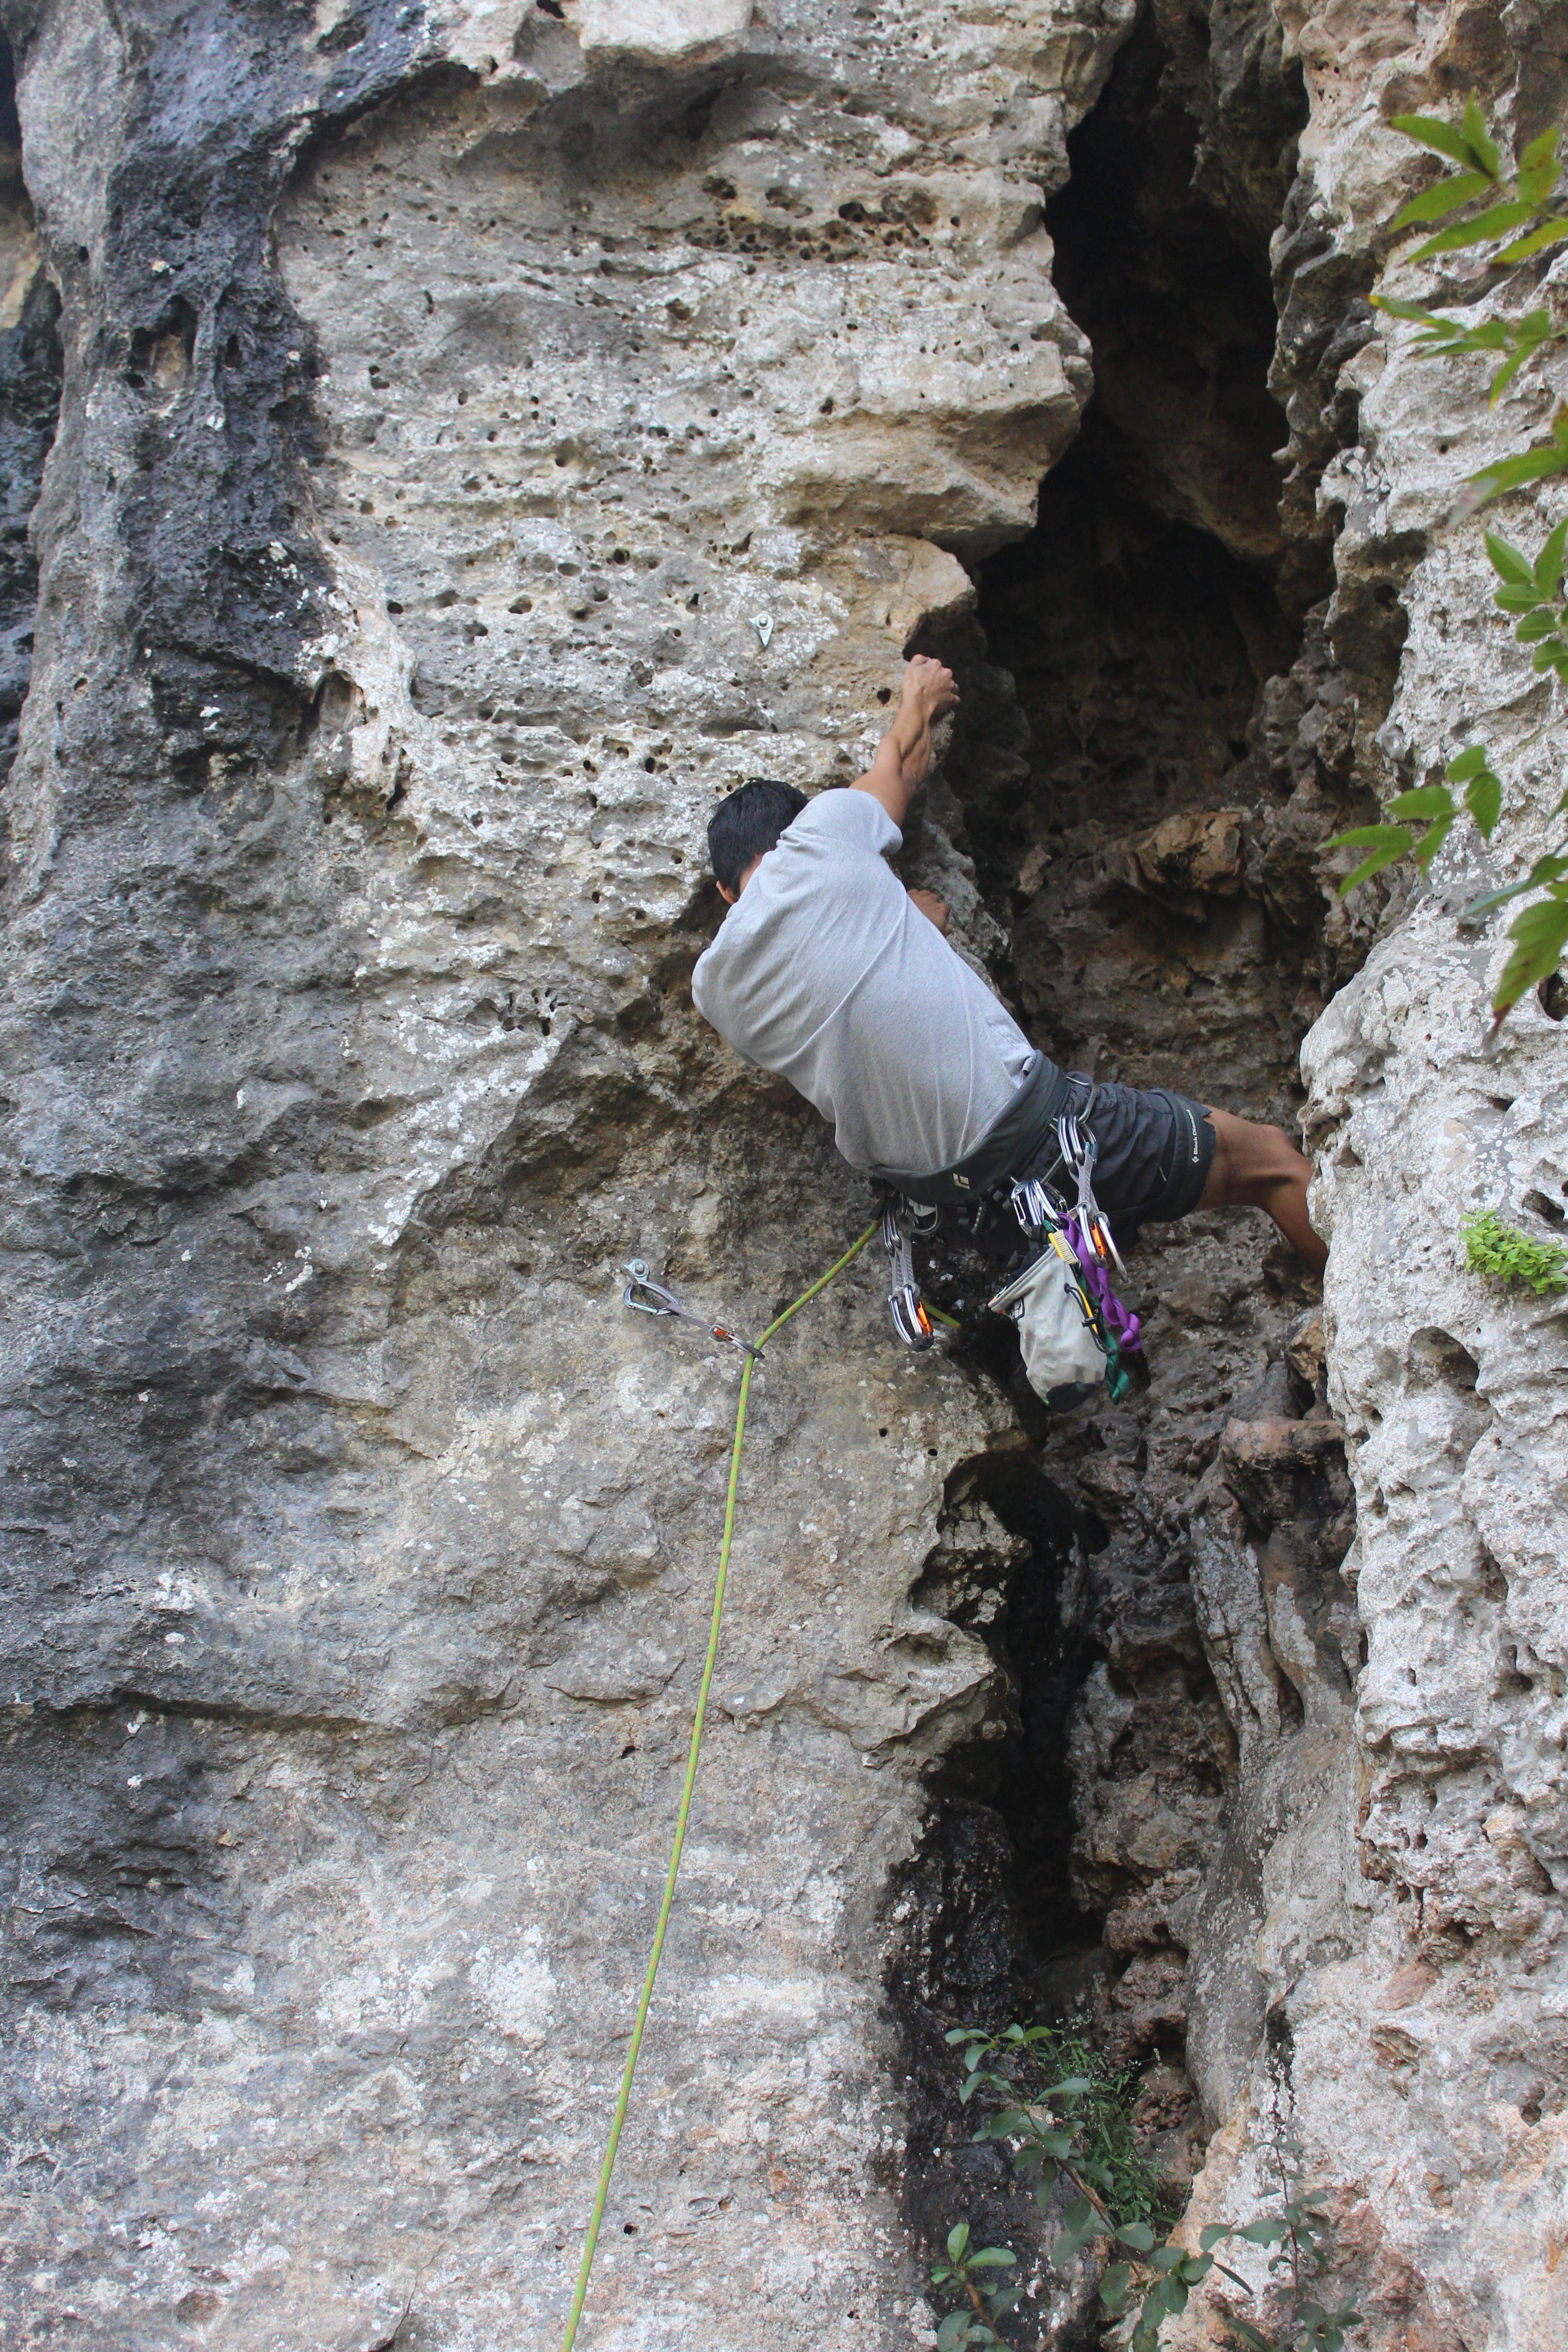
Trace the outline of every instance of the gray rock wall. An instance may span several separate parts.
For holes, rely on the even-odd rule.
[[[1436,867],[1430,893],[1329,907],[1320,844],[1479,730],[1515,752],[1495,869],[1512,872],[1556,793],[1545,700],[1490,614],[1478,534],[1442,528],[1452,484],[1551,404],[1527,377],[1504,412],[1374,336],[1365,300],[1410,161],[1381,117],[1474,88],[1531,131],[1562,110],[1553,11],[1023,0],[969,13],[698,0],[204,7],[8,0],[26,190],[5,193],[6,493],[32,543],[6,540],[4,627],[33,669],[4,809],[5,2039],[8,2084],[0,2307],[19,2342],[473,2347],[554,2341],[563,2319],[679,1789],[721,1519],[737,1360],[619,1305],[628,1255],[753,1330],[837,1255],[871,1211],[809,1114],[725,1054],[691,1010],[689,971],[720,913],[702,857],[711,803],[746,772],[844,782],[868,755],[909,645],[959,662],[965,710],[906,861],[1061,1055],[1289,1119],[1304,1101],[1333,1255],[1321,1313],[1256,1219],[1198,1219],[1138,1252],[1153,1381],[1125,1412],[1046,1432],[995,1350],[900,1354],[868,1254],[781,1339],[756,1385],[717,1703],[685,1872],[584,2336],[595,2345],[877,2347],[931,2340],[919,2235],[982,2209],[1029,2254],[1020,2344],[1088,2341],[1092,2278],[1051,2275],[999,2172],[966,2154],[937,2076],[944,2019],[1079,1991],[1110,2046],[1151,2063],[1145,2105],[1177,2171],[1213,2129],[1187,2225],[1247,2214],[1286,2166],[1329,2190],[1369,2345],[1546,2347],[1561,2325],[1563,1317],[1500,1301],[1459,1270],[1458,1213],[1489,1203],[1555,1232],[1565,1174],[1560,1027],[1534,1003],[1482,1054],[1489,946],[1455,929],[1473,874]]]

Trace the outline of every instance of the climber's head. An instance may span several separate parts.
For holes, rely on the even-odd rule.
[[[757,861],[773,848],[783,833],[807,804],[807,795],[791,784],[763,778],[751,778],[725,798],[708,824],[708,838],[710,862],[722,896],[731,905],[738,898],[745,877]]]

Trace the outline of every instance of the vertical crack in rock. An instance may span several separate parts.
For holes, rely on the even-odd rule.
[[[58,421],[62,362],[58,330],[59,299],[46,272],[30,199],[23,181],[13,53],[0,33],[0,842],[10,824],[5,793],[16,754],[19,717],[31,670],[38,568],[29,542],[29,524]]]
[[[983,890],[1012,937],[1009,975],[1035,1036],[1065,1065],[1138,1086],[1166,1084],[1294,1130],[1305,1098],[1297,1068],[1302,1036],[1367,950],[1366,918],[1331,907],[1318,868],[1321,842],[1363,806],[1371,736],[1387,707],[1400,630],[1390,562],[1331,602],[1331,542],[1314,493],[1326,464],[1355,429],[1354,400],[1331,388],[1373,331],[1354,269],[1321,269],[1296,155],[1306,96],[1268,11],[1146,6],[1097,106],[1068,142],[1071,179],[1047,208],[1058,286],[1091,344],[1096,389],[1073,446],[1042,483],[1036,529],[983,567],[976,626],[928,640],[962,667],[964,704],[948,772]],[[1015,1706],[989,1772],[936,1807],[920,1869],[905,1885],[891,1979],[916,2097],[909,2207],[928,2236],[972,2198],[977,2227],[1021,2227],[994,2150],[967,2151],[942,2027],[1079,2007],[1110,2055],[1148,2066],[1142,2114],[1174,2187],[1189,2171],[1207,2125],[1230,2114],[1263,2037],[1263,1857],[1343,1790],[1360,1628],[1339,1568],[1354,1528],[1341,1431],[1328,1412],[1316,1289],[1259,1215],[1146,1228],[1131,1263],[1152,1380],[1121,1408],[1049,1426],[1013,1380],[1070,1547],[1038,1543],[999,1579],[983,1631],[1012,1674]],[[1060,2344],[1087,2321],[1082,2279],[1045,2286]],[[1042,1872],[1030,1832],[1048,1807],[1071,1829],[1057,1873]],[[1028,1736],[1044,1706],[1066,1733],[1047,1755]]]

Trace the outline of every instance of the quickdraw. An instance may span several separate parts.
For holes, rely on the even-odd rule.
[[[887,1199],[881,1213],[881,1238],[889,1257],[891,1283],[888,1307],[895,1330],[905,1344],[919,1352],[933,1346],[936,1333],[915,1279],[911,1241],[902,1231],[897,1198]]]
[[[760,1349],[722,1322],[712,1320],[683,1305],[668,1288],[653,1280],[648,1265],[639,1257],[619,1269],[628,1278],[623,1292],[623,1303],[633,1309],[654,1316],[671,1317],[691,1324],[718,1341],[736,1347],[754,1360],[760,1358]]]

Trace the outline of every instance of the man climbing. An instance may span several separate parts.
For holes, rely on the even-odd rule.
[[[995,997],[947,941],[948,908],[931,891],[905,891],[884,861],[902,846],[901,824],[931,760],[931,723],[958,702],[951,671],[920,656],[907,665],[898,712],[869,768],[850,788],[807,796],[791,785],[753,778],[724,799],[708,828],[712,867],[730,911],[692,975],[697,1008],[742,1057],[789,1080],[833,1126],[838,1149],[853,1166],[892,1181],[911,1199],[948,1202],[980,1197],[996,1185],[1049,1172],[1058,1157],[1058,1121],[1072,1111],[1095,1137],[1094,1191],[1120,1237],[1204,1207],[1262,1207],[1313,1271],[1321,1272],[1327,1253],[1307,1217],[1310,1165],[1278,1127],[1260,1125],[1164,1089],[1144,1090],[1069,1076],[1035,1049]]]

